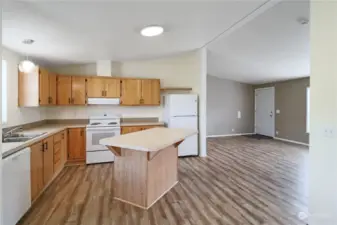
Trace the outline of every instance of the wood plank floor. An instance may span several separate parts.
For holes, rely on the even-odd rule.
[[[307,212],[307,188],[308,148],[270,140],[257,140],[245,137],[238,137],[234,138],[217,138],[208,140],[208,158],[195,157],[183,158],[179,160],[179,183],[151,208],[147,211],[113,200],[113,164],[66,167],[26,215],[18,224],[47,225],[205,225],[238,225],[262,224],[269,225],[301,225],[306,223],[298,218],[298,212]]]

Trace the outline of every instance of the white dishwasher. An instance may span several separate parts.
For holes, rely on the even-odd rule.
[[[31,205],[31,191],[30,168],[30,148],[26,148],[18,152],[3,159],[2,179],[2,193],[3,225],[15,225],[26,212],[27,212]]]

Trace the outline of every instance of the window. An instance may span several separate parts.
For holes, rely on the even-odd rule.
[[[306,92],[306,132],[309,133],[310,133],[310,87],[307,87]]]
[[[2,60],[2,83],[1,81],[2,87],[2,124],[5,124],[7,121],[7,64],[5,60]]]

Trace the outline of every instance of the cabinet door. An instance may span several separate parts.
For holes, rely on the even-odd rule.
[[[71,91],[72,93],[71,77],[69,76],[57,76],[57,104],[60,105],[70,105],[71,103]]]
[[[62,165],[63,165],[67,162],[68,148],[68,131],[66,130],[62,132],[62,156],[61,154],[62,160]]]
[[[142,105],[160,105],[160,80],[156,79],[152,80],[148,79],[150,80],[143,80],[141,81],[142,85],[142,89],[141,102]]]
[[[120,133],[125,134],[132,133],[134,132],[141,131],[143,127],[141,126],[128,126],[126,127],[122,127],[122,132]]]
[[[49,105],[49,98],[50,100],[49,91],[49,76],[48,71],[42,68],[40,68],[39,75],[39,104],[42,105]]]
[[[126,80],[122,80],[122,84],[121,86],[122,90],[121,101],[121,105],[140,105],[141,93],[141,80],[133,79],[124,79]]]
[[[42,142],[38,142],[30,147],[31,149],[31,200],[33,201],[37,198],[44,187],[43,176],[43,146]]]
[[[106,79],[99,77],[92,77],[88,79],[87,84],[87,93],[88,97],[95,98],[99,98],[104,97],[105,92],[105,86],[104,81],[108,79]]]
[[[63,132],[60,132],[55,135],[54,136],[54,140],[53,145],[54,143],[53,154],[54,152],[53,161],[53,167],[54,173],[58,173],[62,168],[63,167],[62,162],[62,136]]]
[[[47,185],[51,180],[53,176],[54,172],[54,160],[53,162],[54,157],[54,153],[53,149],[54,145],[53,136],[52,136],[44,140],[43,141],[44,146],[43,159],[43,169],[44,185]]]
[[[56,89],[57,83],[57,76],[54,74],[50,73],[49,76],[49,104],[54,105],[56,105],[57,93],[56,95],[57,91],[57,87]]]
[[[86,78],[84,77],[76,76],[72,76],[72,104],[75,105],[85,105],[86,103]]]
[[[121,82],[120,84],[120,79],[118,79],[106,78],[104,82],[105,84],[105,97],[110,98],[119,98],[121,94],[120,92]]]
[[[78,161],[85,160],[86,155],[85,152],[85,132],[84,128],[70,128],[72,129],[68,129],[68,160],[71,161]]]

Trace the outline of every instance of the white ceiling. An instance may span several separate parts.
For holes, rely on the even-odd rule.
[[[192,50],[203,46],[239,20],[266,2],[268,0],[253,0],[239,1],[235,0],[213,1],[148,1],[144,2],[136,1],[115,2],[73,1],[33,1],[4,1],[2,22],[3,28],[2,44],[6,47],[17,52],[27,54],[34,58],[54,63],[83,63],[106,59],[117,61],[159,57]],[[140,36],[139,32],[142,27],[153,24],[163,25],[166,31],[161,37],[147,38]],[[27,38],[37,41],[31,46],[25,46],[20,42]],[[226,44],[221,46],[226,48]]]
[[[229,34],[223,36],[208,46],[208,74],[222,78],[226,78],[246,83],[250,83],[254,84],[310,76],[309,31],[310,24],[303,26],[297,21],[299,17],[309,18],[309,0],[301,1],[287,1],[279,3],[243,25]]]

